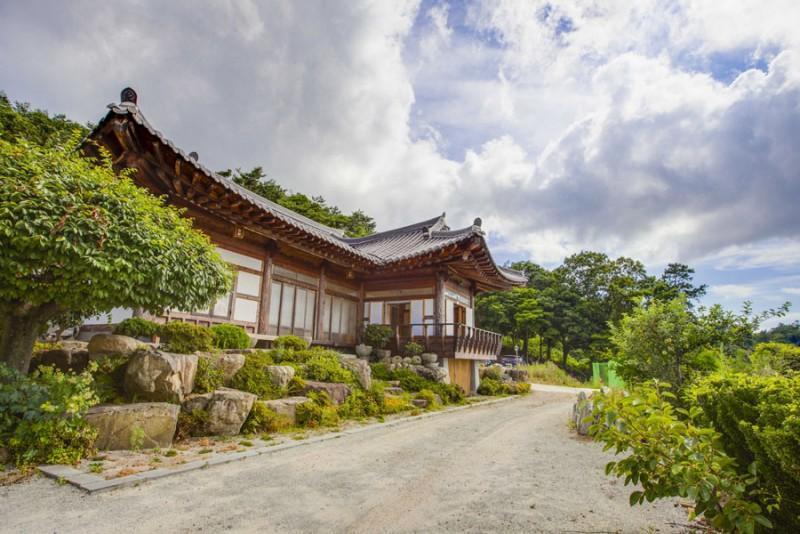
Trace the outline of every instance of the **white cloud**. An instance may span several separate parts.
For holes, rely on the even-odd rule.
[[[753,296],[756,290],[753,286],[740,284],[723,284],[721,285],[711,286],[709,290],[710,294],[718,298],[725,299],[741,299]]]

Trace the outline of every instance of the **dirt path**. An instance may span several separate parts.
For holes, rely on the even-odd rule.
[[[628,507],[629,488],[603,475],[603,466],[609,458],[596,444],[576,438],[566,427],[573,396],[568,394],[537,391],[525,399],[457,412],[393,428],[385,428],[198,471],[129,488],[91,496],[40,478],[0,489],[0,532],[216,532],[222,530],[257,532],[524,532],[674,532],[686,521],[684,512],[668,501],[634,508]]]

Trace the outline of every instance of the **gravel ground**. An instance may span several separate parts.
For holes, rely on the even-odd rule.
[[[631,508],[628,504],[629,487],[603,474],[603,467],[610,458],[597,444],[576,437],[566,426],[574,394],[537,390],[528,397],[492,406],[478,407],[390,428],[379,429],[176,476],[125,489],[91,495],[40,477],[0,489],[0,532],[216,532],[222,530],[262,532],[678,532],[686,522],[686,513],[671,500]]]

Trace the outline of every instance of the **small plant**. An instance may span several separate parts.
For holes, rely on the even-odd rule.
[[[367,345],[371,346],[375,349],[383,349],[392,335],[392,330],[389,326],[377,324],[369,324],[365,329],[363,337]]]
[[[178,416],[176,434],[176,438],[180,440],[195,436],[204,434],[209,419],[209,415],[207,411],[200,409],[195,409],[190,412],[181,411]]]
[[[104,469],[103,464],[102,462],[93,462],[89,464],[89,470],[91,473],[95,473],[97,474],[102,473]]]
[[[129,439],[131,450],[138,451],[142,449],[146,435],[143,427],[136,425],[131,428],[131,434]]]
[[[274,363],[269,351],[257,351],[245,355],[245,363],[241,369],[235,374],[231,382],[232,388],[252,393],[263,399],[271,399],[282,397],[282,392],[273,385],[270,374],[266,368]]]
[[[336,352],[329,350],[320,350],[306,361],[303,371],[304,378],[317,381],[353,384],[357,382],[356,378],[352,371],[344,368],[341,363]]]
[[[249,434],[276,432],[281,430],[290,426],[290,421],[286,417],[279,414],[274,411],[261,402],[256,402],[253,406],[242,428],[242,433]]]
[[[168,449],[164,454],[165,457],[174,457],[178,455],[178,451],[174,449]]]
[[[423,352],[424,348],[419,344],[415,342],[411,341],[404,345],[403,350],[403,356],[409,357],[420,356]]]
[[[172,322],[161,326],[160,331],[161,336],[166,345],[167,350],[178,353],[189,354],[199,351],[209,351],[213,346],[213,336],[209,328],[182,322]]]
[[[422,399],[427,401],[427,409],[436,409],[440,407],[440,402],[436,394],[432,391],[428,389],[423,389],[415,395],[414,399]]]
[[[373,379],[380,380],[392,380],[393,376],[392,372],[386,364],[381,362],[371,364],[371,375]]]
[[[223,349],[245,349],[251,346],[251,338],[243,328],[235,325],[227,324],[221,324],[210,327],[213,338],[213,343],[216,348]]]
[[[194,393],[206,393],[214,391],[220,388],[224,385],[224,372],[216,364],[213,357],[199,357],[198,361],[193,390]]]
[[[239,442],[239,445],[247,447],[251,447],[253,446],[253,442],[249,440],[243,440]]]
[[[119,335],[123,335],[135,338],[144,338],[151,339],[153,336],[158,335],[161,325],[140,317],[132,317],[121,322],[114,328],[113,333]]]
[[[308,349],[309,343],[304,339],[297,336],[289,335],[277,337],[272,343],[273,348],[299,351]]]
[[[155,456],[150,459],[151,464],[152,463],[162,463],[162,461],[160,457]]]
[[[123,385],[125,372],[129,357],[121,355],[109,355],[98,357],[95,361],[96,367],[90,371],[93,377],[93,388],[97,396],[100,403],[125,403],[125,393]]]
[[[203,448],[198,451],[199,454],[203,455],[208,454],[214,452],[212,448]]]
[[[300,396],[304,394],[306,387],[306,383],[304,379],[296,375],[289,381],[287,388],[289,395],[296,396]]]

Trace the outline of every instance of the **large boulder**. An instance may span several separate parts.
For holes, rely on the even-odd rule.
[[[590,398],[588,398],[584,391],[579,392],[577,400],[573,407],[573,419],[576,430],[580,435],[587,435],[590,427],[593,421],[590,419],[586,420],[592,415],[593,404]]]
[[[307,397],[303,396],[296,396],[281,399],[262,401],[257,401],[280,415],[285,416],[292,424],[296,424],[296,410],[297,406],[311,400]]]
[[[268,373],[270,374],[271,381],[273,385],[279,388],[286,388],[291,380],[295,375],[295,370],[292,366],[271,365],[266,368]]]
[[[350,389],[346,384],[311,381],[306,381],[305,386],[304,393],[312,392],[325,392],[330,398],[332,402],[338,405],[343,403],[351,393]]]
[[[188,412],[199,410],[206,412],[207,418],[203,428],[198,430],[201,435],[238,435],[258,396],[247,392],[226,388],[222,388],[209,393],[189,395],[183,403],[183,409]]]
[[[444,381],[448,376],[447,371],[442,367],[432,367],[420,365],[413,365],[411,368],[416,374],[425,379],[441,383],[445,383]]]
[[[124,388],[127,393],[135,398],[153,401],[181,403],[186,395],[191,393],[197,368],[198,357],[195,355],[177,354],[154,350],[152,351],[138,351],[131,356],[128,363],[124,379]]]
[[[176,427],[179,410],[179,406],[174,404],[155,402],[118,405],[101,405],[90,408],[84,417],[90,424],[98,429],[97,448],[104,450],[112,450],[129,449],[136,445],[145,448],[162,447],[166,448],[171,446]]]
[[[370,389],[372,384],[371,379],[371,368],[368,362],[353,355],[341,354],[338,356],[343,367],[353,372],[356,376],[360,385],[365,389]]]
[[[61,348],[49,350],[36,354],[34,359],[31,364],[31,368],[41,365],[48,365],[53,366],[60,370],[65,372],[70,371],[77,373],[83,372],[89,364],[89,353],[85,350],[73,350]]]
[[[205,352],[196,352],[195,354],[200,358],[206,358],[210,359],[214,366],[222,372],[223,376],[223,382],[228,386],[236,373],[245,365],[245,356],[240,353],[231,353],[225,352],[221,353]]]
[[[91,357],[115,354],[127,355],[136,351],[142,343],[131,337],[121,335],[109,334],[97,334],[89,341],[87,349]]]

